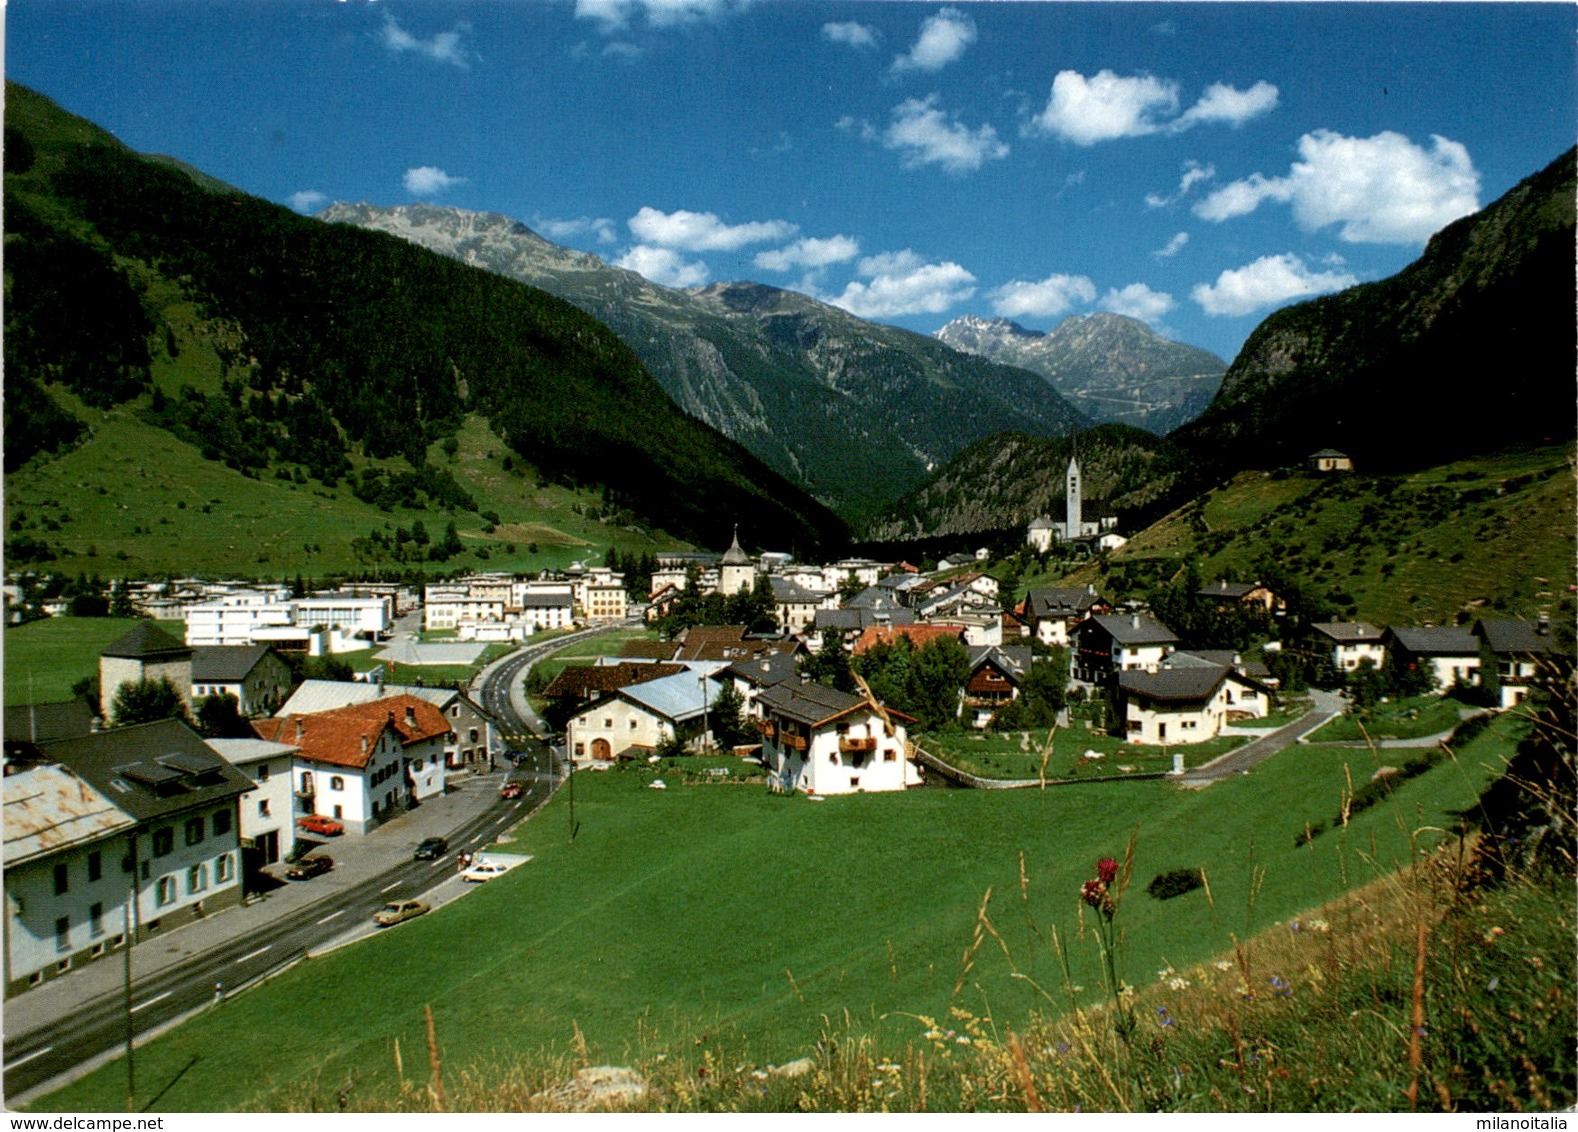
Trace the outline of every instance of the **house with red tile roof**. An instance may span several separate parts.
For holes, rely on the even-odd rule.
[[[427,798],[443,795],[445,784],[445,746],[451,740],[450,725],[438,706],[415,696],[402,694],[321,712],[280,716],[252,723],[260,738],[297,747],[293,763],[293,789],[297,818],[315,813],[339,821],[352,833],[364,833]]]
[[[880,626],[875,625],[865,628],[853,646],[853,654],[860,655],[881,644],[894,644],[900,639],[907,639],[914,648],[921,648],[935,640],[949,638],[965,642],[967,630],[964,625],[935,623]]]

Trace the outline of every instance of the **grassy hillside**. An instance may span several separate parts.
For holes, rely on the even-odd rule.
[[[1377,624],[1446,624],[1494,613],[1526,616],[1552,611],[1573,582],[1573,517],[1575,506],[1571,446],[1520,451],[1452,463],[1401,476],[1241,473],[1136,535],[1106,562],[1083,566],[1067,577],[1069,584],[1095,583],[1115,599],[1144,595],[1150,585],[1174,576],[1188,559],[1198,563],[1200,578],[1288,579],[1329,604],[1334,615],[1362,618]]]
[[[328,488],[317,480],[248,475],[202,456],[195,446],[142,418],[147,395],[117,409],[93,410],[63,395],[92,426],[86,441],[53,459],[37,460],[7,477],[6,507],[8,557],[13,565],[106,576],[229,575],[287,578],[367,571],[488,569],[534,570],[600,560],[610,547],[635,553],[690,545],[659,530],[643,530],[629,514],[608,506],[609,522],[600,521],[606,508],[600,491],[547,484],[477,415],[468,415],[456,429],[453,457],[436,442],[429,448],[431,465],[449,472],[474,501],[476,510],[448,513],[423,506],[379,506],[354,495],[353,479],[367,468],[404,469],[402,459],[351,460],[351,477]],[[397,560],[390,552],[356,541],[421,522],[435,539],[452,520],[465,550],[442,564]],[[31,557],[17,548],[45,544],[48,557]]]
[[[1402,784],[1394,797],[1298,849],[1293,842],[1306,824],[1327,819],[1378,764],[1367,751],[1293,749],[1243,777],[1194,793],[1157,781],[1009,792],[930,790],[810,801],[769,795],[759,786],[690,785],[652,792],[648,767],[576,776],[578,839],[567,842],[563,794],[504,847],[536,859],[425,918],[294,969],[138,1050],[139,1086],[166,1111],[333,1109],[337,1093],[350,1108],[428,1104],[423,1007],[432,1006],[447,1081],[485,1107],[515,1065],[556,1055],[585,1064],[663,1065],[703,1089],[705,1075],[859,1048],[903,1061],[927,1043],[928,1018],[966,1035],[1023,1026],[1067,980],[1074,1005],[1099,1003],[1103,977],[1092,924],[1078,897],[1098,855],[1122,856],[1133,838],[1135,887],[1125,905],[1121,978],[1140,987],[1214,958],[1266,928],[1399,867],[1448,837],[1453,817],[1503,765],[1523,721],[1506,717],[1437,769]],[[36,1103],[38,1109],[102,1112],[124,1105],[124,1071],[113,1063]],[[1206,869],[1211,887],[1163,902],[1142,893],[1152,875],[1194,865]],[[934,1107],[972,1107],[969,1098],[941,1098]]]

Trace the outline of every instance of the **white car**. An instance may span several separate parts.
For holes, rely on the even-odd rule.
[[[502,875],[508,871],[506,866],[490,861],[480,861],[464,871],[460,874],[462,881],[481,883]]]

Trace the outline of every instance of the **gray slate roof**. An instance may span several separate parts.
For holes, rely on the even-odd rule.
[[[66,766],[139,821],[153,819],[201,805],[229,800],[253,788],[253,782],[205,744],[193,729],[174,719],[113,729],[47,745],[45,754]]]
[[[119,658],[139,659],[147,661],[179,660],[192,655],[193,650],[149,621],[140,621],[136,626],[101,651],[101,655]]]
[[[192,679],[194,683],[241,683],[271,650],[266,645],[255,644],[238,646],[197,646],[192,651]]]
[[[1085,588],[1071,587],[1036,587],[1027,591],[1026,614],[1031,617],[1063,617],[1083,615],[1105,599]]]
[[[1128,646],[1175,643],[1180,639],[1164,624],[1147,614],[1096,614],[1076,628],[1084,631],[1091,625],[1098,626],[1117,643]]]
[[[829,594],[808,589],[780,576],[774,575],[769,578],[774,600],[781,603],[792,604],[818,604],[828,598]]]
[[[1171,702],[1192,702],[1207,700],[1231,673],[1230,669],[1220,666],[1199,666],[1181,668],[1163,669],[1155,673],[1139,671],[1126,671],[1119,674],[1119,687],[1124,693],[1152,700]]]
[[[972,673],[986,663],[995,661],[1002,669],[1016,680],[1022,680],[1031,667],[1034,657],[1033,649],[1028,646],[1001,646],[988,645],[967,647],[970,660],[970,669]]]
[[[863,697],[847,693],[815,683],[784,683],[764,689],[757,699],[765,710],[773,711],[790,719],[813,726],[862,706],[867,702]]]
[[[1549,653],[1553,651],[1549,636],[1540,634],[1534,625],[1522,620],[1506,619],[1502,620],[1481,620],[1475,623],[1473,633],[1486,642],[1491,652],[1498,655],[1526,653]]]
[[[1362,622],[1351,623],[1341,622],[1339,623],[1312,623],[1311,628],[1340,644],[1353,644],[1367,642],[1379,642],[1383,631],[1372,625]]]
[[[722,671],[725,675],[739,679],[758,687],[770,686],[798,678],[797,658],[794,653],[785,652],[756,658],[737,660]]]
[[[7,742],[34,742],[43,743],[86,735],[91,732],[95,713],[83,700],[76,699],[68,701],[6,707],[4,737]]]
[[[1479,642],[1471,628],[1464,626],[1444,626],[1440,627],[1392,627],[1388,632],[1392,640],[1406,652],[1423,656],[1477,656],[1479,652]]]

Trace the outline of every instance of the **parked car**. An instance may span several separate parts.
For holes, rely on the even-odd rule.
[[[331,857],[320,855],[312,855],[300,860],[286,870],[286,877],[290,880],[305,880],[331,871],[335,865]]]
[[[321,815],[314,814],[305,816],[297,820],[297,826],[304,831],[322,836],[338,836],[344,833],[344,827],[342,823]]]
[[[428,903],[418,900],[409,899],[389,902],[372,917],[379,927],[392,926],[426,913],[432,909]]]
[[[436,836],[427,838],[421,842],[414,852],[413,860],[436,860],[442,857],[447,853],[448,847],[447,839]]]
[[[503,784],[500,790],[500,796],[505,799],[517,799],[521,797],[524,791],[522,784],[518,782],[511,781]]]
[[[505,866],[489,861],[480,861],[460,874],[462,881],[478,883],[485,882],[503,874],[507,871]]]

